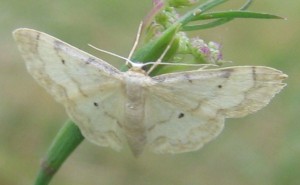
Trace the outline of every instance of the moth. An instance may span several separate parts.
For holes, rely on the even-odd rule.
[[[246,116],[266,106],[275,95],[281,91],[286,84],[281,82],[288,77],[280,71],[269,67],[259,66],[241,66],[170,73],[151,77],[139,65],[135,65],[126,72],[122,72],[106,62],[45,33],[30,29],[22,28],[14,31],[13,36],[24,59],[28,70],[35,80],[51,94],[59,103],[63,104],[69,117],[80,129],[86,139],[98,145],[120,150],[123,142],[127,141],[134,155],[140,155],[146,147],[157,153],[179,153],[197,150],[220,134],[224,126],[225,118],[234,118]]]

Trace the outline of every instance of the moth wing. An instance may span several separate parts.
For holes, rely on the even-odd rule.
[[[13,36],[24,59],[29,72],[39,84],[47,90],[56,100],[64,105],[70,118],[78,125],[83,135],[89,140],[101,146],[109,146],[117,150],[121,148],[121,140],[122,136],[119,123],[123,109],[122,104],[124,100],[122,93],[122,73],[118,70],[104,61],[74,47],[64,42],[49,35],[35,30],[22,28],[14,31]]]
[[[272,68],[256,66],[244,66],[242,67],[232,67],[216,69],[184,72],[167,74],[154,77],[153,85],[147,88],[148,97],[145,105],[145,109],[147,113],[145,122],[148,132],[148,141],[155,152],[160,153],[177,153],[191,151],[201,148],[204,144],[217,136],[221,131],[223,127],[225,118],[241,117],[254,112],[267,105],[272,98],[286,85],[282,82],[287,76],[281,72]]]

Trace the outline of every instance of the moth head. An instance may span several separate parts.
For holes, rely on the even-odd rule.
[[[130,71],[131,71],[139,73],[146,75],[147,75],[147,72],[142,68],[146,65],[142,63],[136,63],[132,62],[128,64],[130,64],[130,66],[128,66]]]

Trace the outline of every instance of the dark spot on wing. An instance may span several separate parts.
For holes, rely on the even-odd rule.
[[[117,120],[116,122],[120,128],[123,128],[122,124]]]
[[[40,33],[37,33],[36,38],[37,41],[39,41],[40,37]]]
[[[255,82],[256,80],[256,69],[253,65],[252,70],[252,77]]]
[[[163,82],[167,79],[166,78],[165,76],[156,76],[151,79],[155,80],[157,83]]]
[[[57,52],[61,50],[61,45],[63,45],[63,43],[62,42],[58,40],[54,40],[54,48]]]
[[[36,36],[36,40],[35,44],[32,48],[33,51],[38,52],[38,49],[40,37],[40,33],[37,33]]]
[[[221,89],[222,87],[222,85],[218,85],[218,88]]]
[[[184,75],[185,79],[187,79],[189,83],[193,83],[192,79],[191,79],[189,74],[185,73]]]
[[[178,116],[179,119],[184,117],[185,116],[184,113],[180,113]]]
[[[61,61],[62,64],[65,65],[65,61],[66,62],[61,55],[60,51],[61,53],[61,46],[64,44],[60,41],[56,40],[54,40],[53,44],[54,42],[54,49],[56,52]]]
[[[221,77],[225,78],[229,78],[231,74],[233,71],[233,69],[224,69],[226,70],[222,70],[222,72]]]
[[[85,64],[90,64],[95,62],[96,60],[93,58],[89,57],[85,62]]]
[[[98,107],[98,103],[96,102],[93,103],[95,107]]]

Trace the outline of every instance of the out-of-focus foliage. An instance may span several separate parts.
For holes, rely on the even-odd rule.
[[[215,140],[197,152],[175,155],[157,155],[146,152],[138,159],[134,159],[127,148],[119,153],[107,148],[100,148],[86,141],[74,152],[54,178],[52,184],[60,185],[71,184],[101,184],[150,185],[154,184],[175,185],[205,184],[210,185],[220,184],[224,185],[281,184],[295,185],[300,183],[300,130],[299,117],[300,88],[299,75],[300,65],[298,61],[300,57],[300,31],[298,7],[300,7],[300,1],[292,1],[288,3],[277,0],[255,1],[249,10],[271,13],[289,18],[285,20],[237,20],[216,28],[188,33],[194,36],[198,36],[207,41],[213,40],[222,44],[224,59],[234,61],[233,65],[264,65],[280,69],[289,75],[287,88],[274,99],[269,106],[258,112],[245,118],[227,120],[224,132]],[[116,0],[82,1],[77,0],[63,1],[14,1],[0,0],[0,76],[0,184],[7,185],[20,185],[32,183],[41,158],[58,130],[67,118],[63,108],[58,104],[41,88],[34,81],[27,73],[24,65],[11,36],[11,32],[16,28],[27,27],[43,31],[102,58],[116,66],[121,66],[123,61],[97,52],[86,46],[90,43],[98,47],[127,56],[135,37],[137,27],[139,23],[151,7],[151,1]],[[231,0],[220,8],[224,9],[237,8],[245,2],[241,0],[235,1]]]

